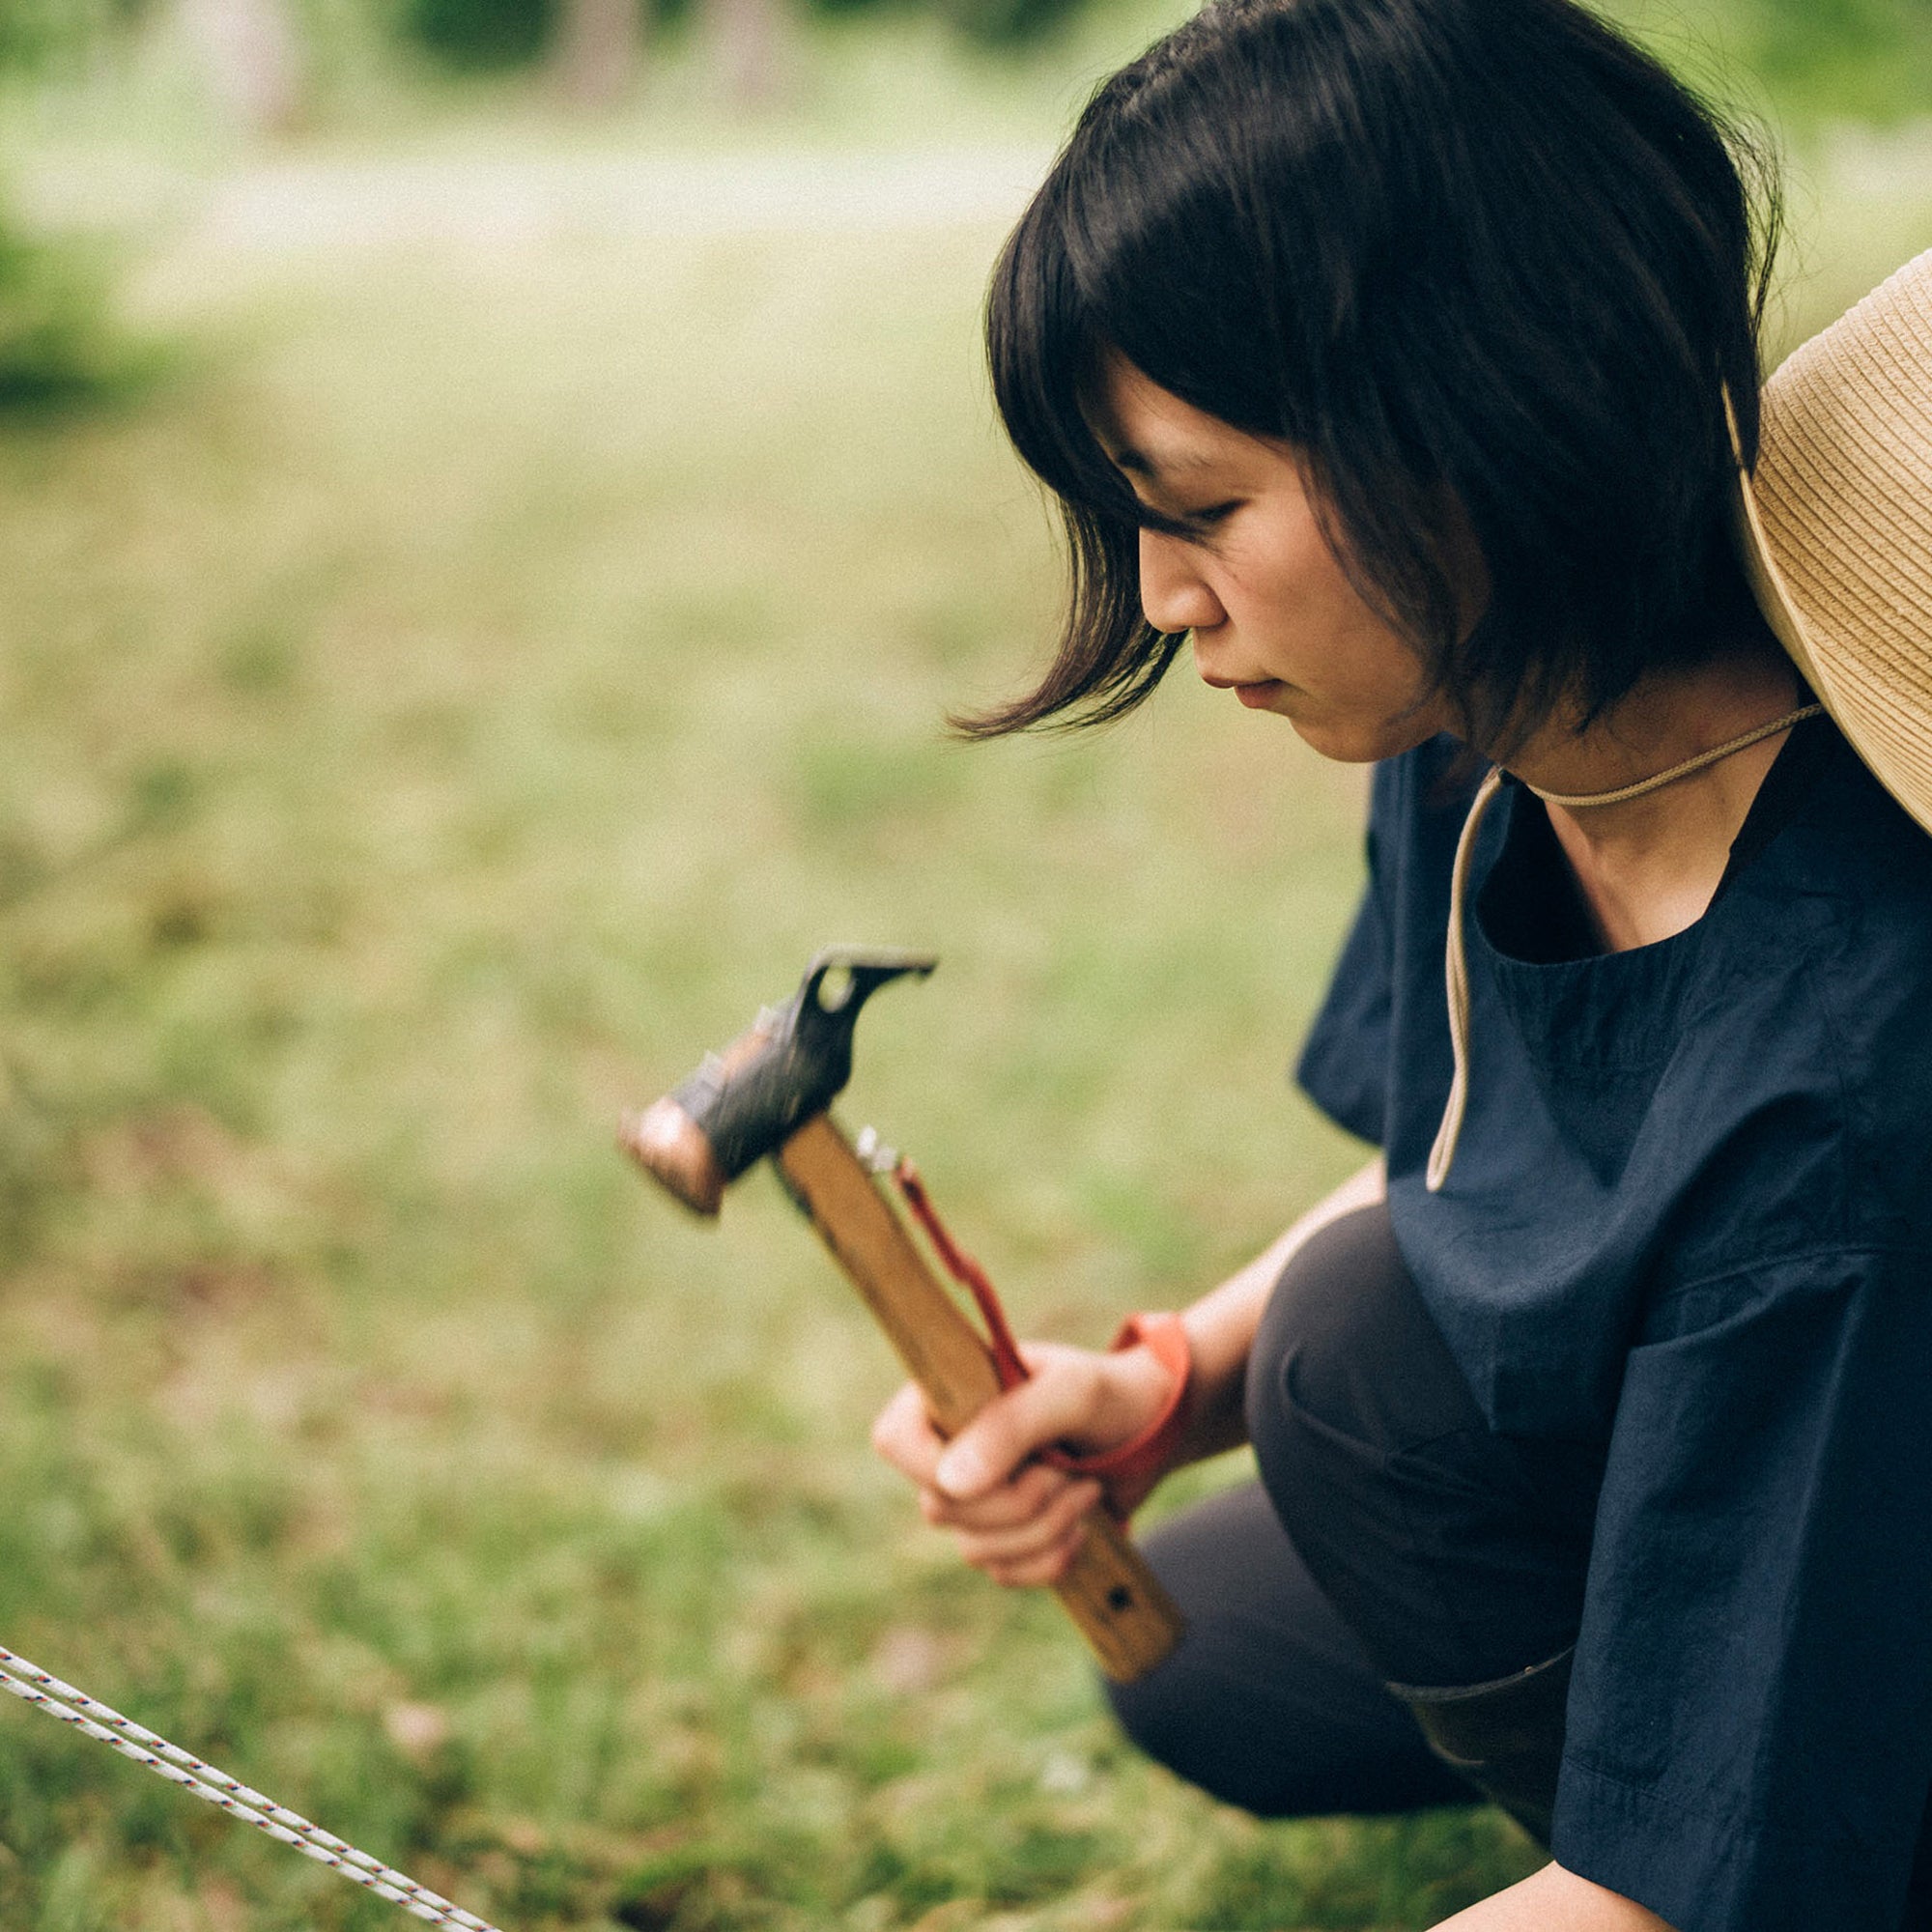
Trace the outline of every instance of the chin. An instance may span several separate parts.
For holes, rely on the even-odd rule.
[[[1320,755],[1333,762],[1364,765],[1399,755],[1435,737],[1440,727],[1436,721],[1380,719],[1372,722],[1312,719],[1283,713],[1299,737]]]

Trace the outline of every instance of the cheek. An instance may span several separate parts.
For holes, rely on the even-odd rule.
[[[1365,696],[1380,697],[1394,709],[1406,710],[1422,699],[1429,684],[1423,666],[1413,651],[1372,612],[1364,611],[1349,655],[1351,679]]]
[[[1371,721],[1388,721],[1415,706],[1426,691],[1427,679],[1417,655],[1363,597],[1325,541],[1305,497],[1278,504],[1273,515],[1260,522],[1240,554],[1228,557],[1228,604],[1254,624],[1279,672],[1314,699],[1327,698]]]
[[[1338,690],[1353,693],[1372,708],[1404,709],[1416,703],[1426,688],[1427,678],[1418,655],[1378,611],[1360,595],[1353,582],[1323,546],[1319,562],[1312,559],[1303,579],[1310,628],[1321,632],[1331,676]]]
[[[1410,647],[1337,571],[1304,586],[1297,605],[1287,607],[1287,626],[1294,657],[1305,667],[1309,687],[1369,713],[1387,715],[1412,707],[1423,696],[1428,682],[1422,663]]]
[[[1359,595],[1349,576],[1327,547],[1310,511],[1303,507],[1276,518],[1244,558],[1236,561],[1235,574],[1251,593],[1255,606],[1314,643],[1324,638],[1357,639],[1370,631],[1380,633],[1386,628]]]

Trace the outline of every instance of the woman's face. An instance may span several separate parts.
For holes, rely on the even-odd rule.
[[[1144,503],[1191,527],[1185,536],[1143,529],[1139,542],[1140,596],[1149,623],[1166,633],[1191,632],[1196,668],[1206,683],[1232,690],[1241,704],[1283,716],[1314,750],[1337,761],[1363,762],[1395,755],[1454,725],[1446,700],[1433,694],[1418,655],[1357,593],[1321,534],[1300,467],[1289,446],[1236,430],[1157,386],[1124,358],[1114,355],[1106,365],[1094,433]]]

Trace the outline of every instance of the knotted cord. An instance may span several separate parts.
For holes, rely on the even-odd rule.
[[[0,1688],[94,1738],[165,1778],[427,1922],[461,1932],[498,1932],[497,1928],[387,1865],[354,1847],[7,1649],[0,1646]]]

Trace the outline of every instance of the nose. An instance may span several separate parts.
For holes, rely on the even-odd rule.
[[[1154,629],[1170,634],[1211,628],[1224,620],[1225,613],[1214,591],[1201,575],[1192,546],[1178,537],[1144,527],[1139,540],[1139,591],[1144,615]]]

